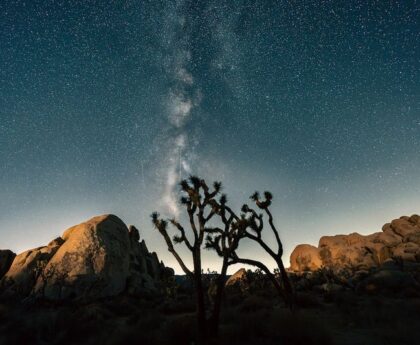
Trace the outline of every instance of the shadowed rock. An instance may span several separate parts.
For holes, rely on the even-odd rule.
[[[49,261],[59,248],[64,241],[60,238],[59,238],[52,241],[46,246],[36,248],[23,252],[15,257],[11,266],[3,278],[1,282],[2,289],[7,291],[10,294],[17,294],[23,296],[29,295],[33,289],[39,276]]]
[[[10,250],[0,250],[0,279],[2,278],[9,269],[16,255],[15,253],[14,253]]]

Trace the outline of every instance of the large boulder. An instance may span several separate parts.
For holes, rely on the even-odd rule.
[[[0,250],[0,279],[4,276],[9,269],[16,255],[15,253],[10,250]]]
[[[35,293],[50,299],[59,299],[73,297],[102,297],[116,295],[124,291],[129,269],[129,258],[130,244],[127,226],[115,215],[106,215],[93,218],[87,222],[75,226],[66,231],[63,235],[64,242],[46,266],[36,282]]]
[[[316,270],[322,266],[336,270],[343,269],[351,269],[352,271],[365,270],[381,266],[386,260],[391,259],[407,262],[420,262],[420,218],[417,214],[410,217],[404,216],[382,226],[382,231],[366,236],[356,233],[346,235],[322,236],[317,247],[309,245],[298,245],[291,254],[291,270],[295,271]]]
[[[320,255],[323,265],[334,268],[352,267],[356,267],[359,269],[364,269],[376,265],[376,257],[373,251],[369,247],[369,239],[365,236],[355,233],[348,235],[322,236],[318,246],[320,251]]]
[[[290,265],[291,263],[290,269],[294,271],[300,271],[298,272],[307,271],[312,271],[321,268],[322,264],[318,247],[306,244],[301,244],[296,247],[292,253],[290,259]]]
[[[1,281],[1,287],[4,294],[16,294],[23,297],[32,295],[53,300],[75,298],[93,299],[117,295],[124,292],[139,294],[156,290],[163,276],[173,274],[173,270],[166,268],[158,259],[156,253],[149,253],[144,241],[139,242],[140,237],[137,229],[133,227],[128,228],[119,218],[113,215],[103,215],[67,229],[62,236],[51,242],[48,246],[32,249],[16,256],[10,268]]]

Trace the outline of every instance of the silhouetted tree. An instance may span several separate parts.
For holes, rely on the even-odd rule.
[[[282,262],[283,249],[278,232],[274,225],[272,215],[268,208],[271,204],[272,196],[270,192],[264,192],[265,200],[261,201],[258,193],[254,193],[251,198],[255,201],[258,207],[266,212],[269,218],[270,227],[274,233],[279,249],[275,252],[265,243],[261,236],[264,224],[263,215],[256,212],[247,205],[243,205],[240,217],[227,205],[227,196],[223,195],[216,199],[221,189],[221,182],[214,182],[212,192],[204,180],[192,176],[187,180],[183,180],[180,184],[183,195],[180,200],[182,205],[186,206],[190,228],[190,236],[187,236],[185,229],[177,219],[163,220],[157,212],[152,214],[152,222],[164,238],[169,250],[173,255],[186,275],[193,280],[196,293],[197,314],[200,337],[217,336],[223,295],[228,266],[240,263],[255,266],[266,274],[288,306],[293,305],[292,289]],[[205,248],[214,250],[222,259],[222,267],[216,283],[216,292],[212,311],[209,319],[207,321],[204,295],[201,252],[205,238]],[[278,266],[281,273],[282,286],[271,271],[260,261],[241,257],[236,253],[240,242],[243,238],[248,238],[257,242],[273,257]],[[174,247],[177,243],[183,243],[191,252],[193,264],[193,271],[188,268]],[[179,233],[171,238],[168,233],[168,226],[169,222]],[[217,214],[218,226],[210,226],[206,224]]]
[[[156,212],[152,214],[152,219],[153,223],[165,240],[169,250],[173,255],[181,267],[185,274],[193,280],[196,294],[197,315],[200,337],[206,337],[208,329],[207,325],[202,273],[201,251],[206,231],[206,224],[211,220],[213,216],[219,212],[218,208],[220,204],[216,201],[215,197],[219,194],[221,187],[221,182],[214,182],[211,192],[205,181],[195,176],[190,176],[189,180],[183,180],[180,184],[183,195],[180,200],[181,204],[186,207],[190,226],[191,236],[187,236],[186,232],[183,226],[174,218],[168,221],[160,218],[159,214]],[[191,252],[193,264],[193,271],[188,268],[176,250],[173,244],[179,244],[183,243]],[[168,223],[172,224],[174,228],[178,230],[178,234],[171,239],[168,233]],[[191,242],[189,237],[193,239]]]
[[[263,210],[268,217],[268,222],[276,240],[277,250],[271,248],[262,238],[263,222],[263,215],[258,213],[246,204],[242,206],[242,212],[250,215],[255,221],[255,226],[251,226],[250,228],[253,232],[246,232],[246,237],[256,242],[273,258],[277,265],[280,272],[281,279],[283,284],[289,306],[292,306],[294,298],[293,290],[282,260],[283,250],[283,245],[279,235],[279,233],[274,224],[273,217],[269,208],[272,202],[273,196],[271,192],[267,191],[264,192],[264,198],[261,198],[259,192],[255,191],[251,196],[250,199],[254,201],[257,207],[261,210]],[[257,227],[257,222],[261,223]]]
[[[293,291],[281,258],[283,251],[282,244],[277,230],[274,225],[271,213],[268,208],[271,203],[272,197],[271,193],[265,192],[265,200],[260,202],[258,193],[254,193],[251,198],[256,201],[258,206],[266,211],[269,216],[269,224],[275,235],[278,246],[278,251],[274,252],[262,239],[262,233],[264,226],[263,215],[258,213],[245,204],[242,208],[242,213],[239,218],[230,208],[225,205],[220,205],[220,211],[222,220],[225,225],[224,229],[216,228],[212,228],[206,239],[206,247],[215,250],[219,256],[223,257],[223,267],[239,263],[250,265],[256,267],[265,273],[286,303],[291,308],[293,304]],[[257,242],[271,255],[277,264],[281,273],[282,286],[267,266],[260,261],[241,257],[237,254],[237,250],[240,240],[244,238],[248,238]]]
[[[233,211],[227,206],[227,199],[226,195],[222,195],[219,200],[219,202],[213,200],[213,207],[220,218],[223,225],[222,227],[209,227],[205,229],[207,235],[205,246],[206,248],[215,250],[220,257],[222,257],[222,265],[221,272],[216,283],[216,291],[213,309],[210,320],[210,329],[213,335],[217,335],[219,323],[221,307],[228,266],[233,263],[231,259],[232,254],[238,247],[239,241],[242,237],[239,233],[246,228],[240,225],[240,221]]]

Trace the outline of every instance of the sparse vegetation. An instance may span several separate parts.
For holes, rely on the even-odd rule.
[[[228,292],[228,298],[221,313],[219,335],[218,339],[210,340],[205,344],[234,344],[255,345],[288,344],[292,345],[307,344],[319,345],[338,344],[387,344],[392,345],[415,344],[420,334],[417,326],[420,298],[405,299],[392,297],[360,295],[350,290],[335,293],[333,298],[325,301],[322,293],[310,292],[298,293],[296,300],[299,308],[293,313],[279,303],[276,293],[268,294],[262,286],[253,290]],[[143,299],[124,296],[88,303],[54,303],[42,301],[36,301],[18,304],[5,301],[0,301],[0,345],[16,344],[91,345],[100,343],[106,345],[156,344],[171,345],[189,345],[197,342],[196,321],[193,296],[189,293],[179,295],[170,301],[161,297]],[[171,302],[171,309],[166,307]]]

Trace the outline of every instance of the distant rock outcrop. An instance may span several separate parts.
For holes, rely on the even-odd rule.
[[[225,284],[226,287],[231,286],[242,283],[243,282],[247,279],[247,274],[246,269],[242,268],[229,277]]]
[[[355,233],[344,235],[327,236],[321,237],[318,247],[307,245],[298,245],[291,254],[290,261],[291,264],[290,269],[295,272],[308,271],[315,271],[321,267],[325,267],[333,269],[344,269],[348,268],[355,271],[368,269],[374,267],[379,267],[385,263],[388,259],[392,259],[398,262],[420,262],[420,216],[416,215],[410,217],[404,216],[384,225],[381,232],[365,236]]]
[[[117,295],[124,292],[138,294],[155,291],[160,280],[165,274],[173,274],[173,270],[166,268],[158,259],[156,253],[149,253],[144,241],[139,242],[140,237],[137,229],[132,226],[128,229],[124,223],[117,217],[113,215],[106,215],[93,218],[86,222],[72,227],[65,231],[62,236],[52,241],[46,246],[33,249],[20,254],[15,257],[11,266],[0,282],[1,290],[6,294],[15,294],[23,297],[31,295],[54,300],[74,298],[82,298],[91,299]]]

